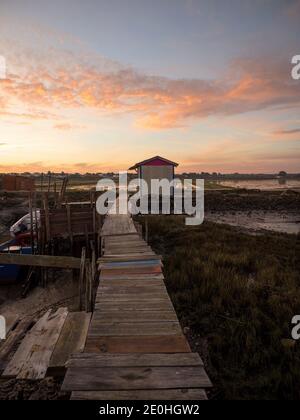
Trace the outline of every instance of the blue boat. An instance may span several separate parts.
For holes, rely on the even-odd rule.
[[[18,265],[0,265],[0,284],[9,284],[17,282],[20,276],[22,269],[22,267]],[[6,242],[0,245],[0,253],[10,253],[26,255],[32,254],[32,247],[23,247],[16,244],[16,239],[11,240]]]

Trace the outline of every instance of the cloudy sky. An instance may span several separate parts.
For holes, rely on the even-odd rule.
[[[6,58],[7,78],[0,80],[0,172],[9,171],[61,170],[81,172],[126,169],[136,162],[158,154],[180,163],[179,171],[255,172],[300,171],[300,82],[291,79],[291,58],[300,52],[300,0],[51,0],[0,0],[0,55]]]

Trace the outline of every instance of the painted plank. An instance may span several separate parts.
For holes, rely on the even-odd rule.
[[[107,287],[112,289],[118,287],[122,290],[122,288],[127,288],[142,287],[165,288],[165,284],[163,280],[161,279],[147,279],[146,283],[144,279],[118,279],[120,278],[114,279],[105,279],[101,278],[100,287]]]
[[[143,336],[142,338],[137,336],[105,337],[88,337],[85,349],[85,352],[116,353],[182,353],[190,352],[190,348],[184,336],[179,334],[178,336]]]
[[[160,260],[154,260],[153,259],[149,260],[134,261],[128,262],[130,261],[124,262],[118,262],[100,263],[98,266],[99,270],[111,270],[109,269],[118,270],[138,269],[137,270],[144,268],[150,269],[150,270],[162,267],[162,264]]]
[[[144,254],[120,255],[122,254],[116,255],[106,255],[103,257],[98,259],[98,263],[114,262],[141,261],[156,260],[160,260],[163,258],[153,253],[155,252],[148,252]]]
[[[139,390],[158,389],[208,388],[212,386],[203,367],[158,367],[148,368],[144,367],[116,368],[72,368],[68,369],[64,382],[62,386],[62,391],[72,391],[115,390],[128,390],[137,389]]]
[[[206,401],[207,397],[206,392],[202,389],[168,389],[164,390],[137,390],[119,391],[121,390],[113,391],[76,391],[72,393],[71,400],[77,400],[110,401],[116,400],[147,401]]]
[[[148,273],[140,274],[125,274],[121,272],[109,274],[111,273],[105,273],[101,272],[100,275],[100,280],[138,280],[142,281],[155,280],[164,280],[164,276],[163,273],[154,273],[146,274]]]
[[[138,268],[140,267],[126,268],[115,268],[103,269],[102,272],[103,275],[115,275],[119,270],[123,275],[125,274],[129,275],[133,274],[137,275],[144,274],[158,274],[162,273],[161,267],[159,266],[151,266],[149,267],[144,267]]]

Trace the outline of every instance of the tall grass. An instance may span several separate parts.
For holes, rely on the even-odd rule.
[[[193,349],[200,352],[215,386],[213,397],[225,399],[300,399],[300,343],[291,342],[291,319],[296,314],[300,314],[300,244],[299,237],[282,234],[267,234],[256,236],[250,236],[230,227],[208,223],[198,227],[186,227],[181,217],[153,217],[148,217],[150,240],[153,247],[164,256],[164,267],[167,286],[182,325],[190,327],[191,331],[190,337]]]

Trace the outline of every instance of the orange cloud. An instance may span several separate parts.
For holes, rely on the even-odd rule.
[[[68,68],[47,64],[31,68],[26,75],[10,74],[6,80],[0,81],[0,104],[4,107],[0,114],[7,113],[18,115],[13,110],[17,103],[31,111],[26,114],[32,118],[51,118],[51,113],[68,109],[81,108],[93,109],[107,114],[120,113],[131,113],[135,115],[137,125],[146,129],[165,129],[185,126],[189,121],[198,120],[213,115],[233,115],[275,107],[300,107],[300,84],[290,80],[288,63],[284,64],[268,60],[247,60],[237,60],[222,80],[209,81],[197,79],[191,80],[176,80],[143,74],[131,69],[118,68],[106,70],[73,63]],[[66,128],[66,124],[59,124],[61,129]]]

